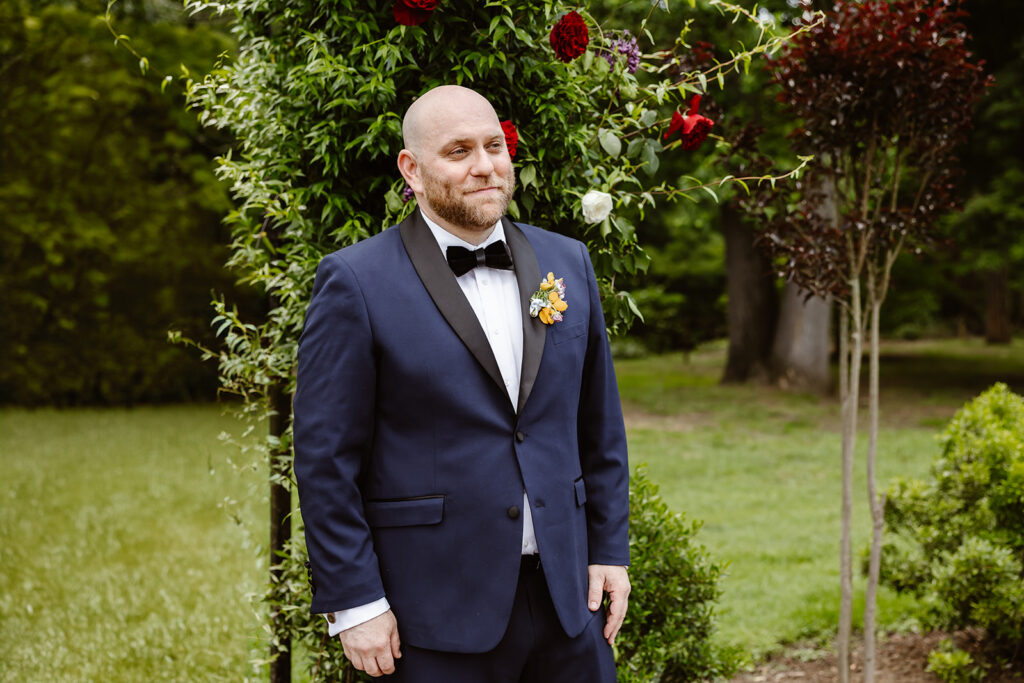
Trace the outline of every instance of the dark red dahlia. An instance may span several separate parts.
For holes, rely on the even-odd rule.
[[[668,139],[677,132],[680,132],[681,144],[682,149],[689,151],[696,149],[707,137],[714,124],[712,120],[699,114],[700,95],[693,95],[689,112],[684,117],[678,111],[674,112],[669,128],[664,135],[664,139]]]
[[[407,26],[414,26],[424,23],[436,7],[437,0],[396,0],[393,9],[393,14],[396,21],[400,24]]]
[[[559,19],[552,29],[550,35],[550,43],[555,52],[558,59],[566,63],[570,62],[583,54],[586,50],[589,41],[588,28],[582,17],[575,11],[570,11]]]
[[[509,120],[501,121],[501,125],[505,138],[506,145],[510,156],[513,159],[516,155],[519,138],[516,126]]]
[[[692,50],[693,57],[698,64],[708,64],[714,61],[714,51],[715,47],[712,43],[705,41],[698,41],[694,46]]]

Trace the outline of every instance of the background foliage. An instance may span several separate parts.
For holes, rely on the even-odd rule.
[[[888,263],[901,249],[931,242],[937,219],[957,206],[953,185],[959,173],[955,154],[970,131],[974,106],[988,85],[981,68],[966,47],[966,31],[956,2],[929,3],[922,0],[907,0],[891,4],[885,1],[839,4],[826,21],[798,37],[772,65],[773,80],[780,88],[778,100],[799,125],[792,135],[796,148],[817,155],[811,172],[793,183],[791,193],[762,192],[743,204],[751,215],[765,222],[764,244],[775,253],[780,271],[807,291],[849,302],[854,278],[882,281],[874,272],[886,274],[877,297],[884,300],[888,279]],[[836,216],[819,208],[829,200],[835,207]]]
[[[0,284],[4,302],[0,314],[0,402],[28,404],[126,403],[211,397],[217,381],[211,369],[198,366],[189,352],[166,344],[167,329],[176,326],[199,338],[207,337],[210,290],[235,291],[221,266],[227,255],[220,218],[231,208],[225,187],[214,177],[208,158],[224,148],[224,136],[201,130],[192,115],[180,107],[180,95],[163,94],[156,82],[141,77],[131,55],[115,46],[94,3],[9,1],[0,8]],[[230,43],[228,36],[207,24],[189,26],[179,11],[166,20],[123,17],[123,27],[135,33],[139,44],[153,59],[205,70]]]
[[[144,77],[131,53],[115,46],[100,19],[101,4],[85,0],[11,0],[0,7],[0,160],[0,279],[7,305],[0,315],[0,351],[11,361],[0,366],[0,403],[118,403],[212,397],[216,384],[213,368],[196,363],[185,351],[164,345],[164,333],[171,328],[208,343],[205,309],[212,288],[253,314],[263,306],[235,290],[221,269],[230,232],[218,224],[229,206],[202,159],[224,151],[227,136],[182,114],[174,84],[162,95],[158,86],[165,74],[178,74],[180,61],[194,73],[206,73],[218,52],[232,51],[236,41],[226,31],[231,12],[184,15],[177,0],[121,0],[113,7],[117,28],[134,37],[151,66]],[[997,80],[978,111],[978,122],[961,154],[965,171],[957,191],[967,211],[944,219],[945,232],[926,256],[907,254],[896,262],[893,287],[882,319],[883,333],[907,338],[985,332],[991,283],[1002,283],[1009,326],[1019,329],[1024,320],[1024,285],[1019,280],[1024,238],[1014,219],[1022,210],[1019,159],[1005,151],[1021,146],[1021,118],[1012,115],[1024,81],[1018,26],[1024,22],[1024,5],[1014,0],[964,0],[971,47]],[[725,335],[726,279],[720,207],[709,200],[644,211],[620,205],[615,212],[631,224],[653,263],[641,277],[617,276],[615,287],[632,291],[647,323],[632,326],[632,342],[617,346],[631,351],[685,349]],[[748,125],[759,131],[758,145],[776,159],[789,158],[787,135],[794,125],[765,94],[768,74],[755,63],[743,79],[730,79],[723,91],[712,83],[701,109],[717,122],[713,132],[740,145]],[[684,29],[689,48],[674,49],[674,57],[706,64],[730,59],[729,46],[755,43],[759,28],[702,3],[671,2],[668,15],[657,9],[647,25],[657,49],[671,48]],[[660,168],[647,183],[676,182],[685,174],[705,179],[739,170],[730,149],[711,140],[694,153],[660,154]],[[590,12],[606,27],[638,29],[650,10],[649,2],[596,0]],[[767,0],[759,5],[781,27],[789,25],[798,12],[784,0]],[[550,51],[541,35],[535,49]],[[641,71],[638,86],[650,81]]]

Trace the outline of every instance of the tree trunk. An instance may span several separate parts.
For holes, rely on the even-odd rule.
[[[990,270],[985,273],[986,283],[986,316],[985,320],[986,340],[988,344],[1007,344],[1011,342],[1012,336],[1011,313],[1011,298],[1009,280],[1009,267],[1004,265],[994,270]]]
[[[823,395],[832,391],[829,373],[831,302],[817,297],[807,298],[805,293],[789,282],[784,292],[779,320],[773,345],[770,367],[773,381],[783,388],[815,392]],[[816,214],[834,225],[838,225],[838,213],[834,180],[823,176],[814,195],[820,198],[814,210]]]
[[[831,315],[831,302],[816,296],[808,298],[805,292],[792,283],[787,283],[783,295],[778,324],[772,349],[770,365],[773,382],[785,389],[808,391],[824,394],[831,392],[831,382],[829,370]]]
[[[278,584],[281,580],[280,564],[284,562],[283,556],[291,536],[291,491],[272,477],[270,487],[270,565],[271,581]],[[270,616],[272,635],[270,650],[271,659],[269,677],[271,683],[291,683],[291,641],[287,629],[285,616],[273,606]],[[280,440],[285,433],[291,404],[290,398],[278,382],[271,387],[268,398],[272,412],[269,422],[269,434]],[[277,474],[284,482],[289,478],[283,463],[287,451],[278,447],[270,449],[269,464],[272,475]]]
[[[879,381],[879,334],[881,301],[876,298],[877,290],[873,283],[871,287],[871,307],[869,361],[869,439],[866,462],[867,491],[872,520],[872,537],[870,549],[868,578],[865,596],[864,621],[864,670],[863,683],[875,683],[875,622],[884,518],[884,494],[880,499],[876,489],[876,464],[880,392]]]
[[[1018,325],[1024,325],[1024,287],[1018,291],[1017,303],[1012,312],[1014,321]]]
[[[268,425],[269,443],[268,462],[270,477],[269,506],[269,564],[271,585],[278,585],[282,580],[281,570],[292,534],[291,521],[292,490],[284,484],[290,479],[287,461],[290,450],[284,439],[291,415],[292,400],[281,380],[277,380],[267,388],[267,398],[269,413]],[[291,683],[291,639],[287,626],[287,615],[272,604],[269,616],[271,634],[269,676],[270,683]],[[269,214],[265,214],[262,228],[275,245],[279,237],[271,222]],[[279,308],[281,303],[276,293],[272,293],[267,298],[268,314]]]
[[[839,321],[838,330],[838,348],[839,364],[838,373],[839,377],[838,398],[841,405],[848,391],[849,371],[849,324],[850,316],[846,307],[841,304],[838,308]]]
[[[850,683],[850,649],[852,629],[853,590],[852,585],[852,541],[851,537],[853,464],[855,448],[863,335],[860,283],[858,276],[851,279],[851,290],[848,328],[849,336],[845,346],[849,353],[847,390],[842,400],[842,481],[840,561],[841,597],[837,644],[839,683]]]
[[[722,381],[726,383],[768,379],[768,367],[777,306],[773,274],[768,256],[755,247],[755,231],[743,222],[738,211],[731,204],[722,204],[720,212],[722,230],[725,238],[729,341],[727,362]]]

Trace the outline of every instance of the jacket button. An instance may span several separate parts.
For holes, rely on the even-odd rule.
[[[520,509],[516,506],[511,506],[507,511],[507,515],[513,520],[518,518],[520,514]]]
[[[521,431],[517,431],[515,435],[516,441],[522,443],[525,439],[525,434]]]

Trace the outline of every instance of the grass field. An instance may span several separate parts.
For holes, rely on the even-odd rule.
[[[617,362],[617,373],[628,420],[632,461],[647,461],[651,475],[672,507],[705,522],[700,537],[714,557],[730,563],[720,610],[720,639],[759,657],[785,642],[817,638],[834,630],[838,615],[840,463],[840,421],[837,401],[750,386],[718,386],[725,350],[708,348],[685,358],[680,355]],[[1016,391],[1024,391],[1024,343],[995,349],[973,340],[889,343],[883,348],[878,480],[883,491],[894,476],[924,476],[936,452],[936,437],[958,407],[996,381],[1007,381]],[[859,439],[854,494],[854,552],[859,554],[867,545],[869,526],[864,468],[865,434]],[[913,603],[882,589],[879,623],[890,628],[912,625]],[[862,608],[863,578],[857,577],[857,616]]]
[[[249,650],[262,645],[257,641],[259,624],[245,595],[259,589],[263,572],[253,548],[255,530],[262,543],[265,503],[259,473],[231,468],[226,459],[237,452],[216,439],[221,430],[238,430],[238,424],[213,405],[107,410],[35,411],[11,410],[0,412],[0,469],[3,473],[3,504],[0,508],[0,681],[237,681],[248,669]]]
[[[266,501],[261,470],[231,465],[239,451],[216,440],[220,431],[239,432],[239,425],[217,407],[200,405],[124,410],[0,410],[0,458],[6,498],[0,510],[0,681],[66,681],[239,680],[250,671],[249,654],[262,652],[261,629],[248,596],[260,589],[265,569],[260,548],[265,536]],[[787,641],[818,636],[834,628],[838,579],[839,419],[835,401],[759,388],[717,386],[725,350],[711,346],[692,354],[618,362],[633,463],[644,462],[673,507],[706,523],[699,537],[717,559],[729,562],[720,611],[721,639],[758,656]],[[880,480],[924,474],[935,451],[935,435],[959,405],[998,379],[1024,391],[1024,343],[994,350],[974,341],[901,343],[884,348]],[[896,626],[911,616],[911,604],[883,593],[881,623]],[[857,481],[857,549],[866,539],[866,507],[862,481]]]

